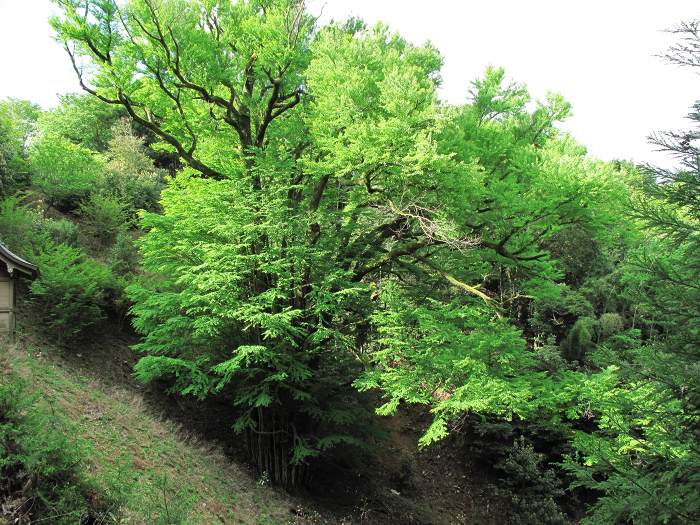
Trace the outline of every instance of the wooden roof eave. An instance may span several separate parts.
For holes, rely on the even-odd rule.
[[[39,274],[37,266],[30,263],[12,252],[4,245],[0,242],[0,259],[6,264],[8,273],[13,277],[15,277],[15,271],[18,271],[30,278],[36,278]]]

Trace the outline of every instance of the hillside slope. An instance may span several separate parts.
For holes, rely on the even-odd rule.
[[[110,479],[113,485],[130,491],[122,510],[126,523],[151,523],[159,509],[167,507],[170,514],[183,513],[186,523],[208,524],[233,523],[257,524],[307,522],[298,506],[289,497],[266,486],[244,469],[229,461],[218,449],[182,432],[174,423],[154,416],[140,395],[127,387],[109,383],[84,369],[74,368],[64,360],[54,357],[58,350],[29,337],[22,337],[16,345],[3,344],[0,354],[0,368],[4,377],[13,372],[28,380],[33,390],[38,391],[51,410],[64,415],[74,423],[79,435],[90,443],[90,476],[99,485]],[[81,359],[79,351],[73,358]]]
[[[239,438],[221,420],[227,418],[229,408],[163,394],[162,385],[144,386],[133,379],[132,368],[137,356],[128,348],[136,339],[109,325],[89,342],[70,348],[54,345],[47,336],[30,327],[35,323],[24,314],[20,313],[20,332],[14,345],[3,342],[0,351],[0,380],[14,373],[26,379],[51,412],[73,421],[78,437],[89,442],[89,479],[111,496],[125,501],[120,510],[123,523],[252,524],[393,524],[498,524],[499,504],[488,495],[485,474],[472,466],[458,450],[446,443],[419,452],[416,445],[421,429],[428,423],[429,415],[405,411],[396,418],[379,421],[385,426],[386,440],[375,444],[376,452],[344,458],[319,472],[315,490],[293,496],[271,486],[247,467]],[[170,520],[156,521],[157,514],[171,514]],[[182,521],[171,518],[180,512]]]

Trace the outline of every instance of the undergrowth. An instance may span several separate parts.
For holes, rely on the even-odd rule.
[[[6,448],[0,448],[0,465],[15,465],[13,472],[27,472],[39,482],[30,486],[40,491],[30,515],[14,521],[20,515],[3,517],[13,525],[44,524],[77,524],[182,525],[287,523],[290,519],[290,508],[298,504],[270,488],[258,486],[250,473],[233,463],[216,447],[201,441],[177,425],[158,416],[138,392],[111,383],[79,364],[91,350],[82,349],[84,357],[65,362],[58,347],[20,332],[17,345],[0,345],[0,413],[10,415],[0,417],[0,439],[3,445],[11,441],[11,459],[7,459]],[[22,482],[4,483],[9,471],[0,473],[0,505],[25,501]],[[108,345],[103,349],[91,349],[102,354],[115,350]],[[99,357],[103,366],[108,367],[106,358]],[[5,525],[0,510],[0,525]],[[23,483],[29,478],[20,474]]]
[[[112,499],[102,492],[83,475],[89,445],[75,435],[75,430],[68,421],[27,389],[26,382],[12,374],[2,379],[0,386],[0,508],[2,512],[0,518],[14,524],[37,523],[66,524],[117,523],[119,499]]]

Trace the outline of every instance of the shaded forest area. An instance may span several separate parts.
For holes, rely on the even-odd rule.
[[[700,101],[688,114],[688,129],[653,133],[649,147],[666,150],[676,169],[597,160],[557,126],[572,110],[562,95],[533,101],[524,85],[508,80],[503,69],[491,68],[471,84],[465,105],[448,105],[438,98],[442,57],[431,44],[416,46],[383,26],[369,27],[357,18],[320,26],[299,1],[56,0],[63,13],[50,21],[86,93],[64,95],[56,108],[46,111],[26,100],[0,100],[0,241],[41,269],[38,279],[24,284],[18,341],[4,356],[0,404],[0,523],[214,523],[201,505],[204,492],[222,523],[355,523],[684,524],[700,522]],[[263,501],[294,512],[232,514],[240,487],[220,480],[245,474],[222,473],[176,440],[145,444],[139,454],[159,472],[155,458],[190,458],[191,488],[173,487],[164,470],[144,486],[135,482],[146,467],[110,468],[122,437],[91,429],[117,449],[103,449],[70,427],[71,406],[46,405],[41,397],[73,398],[75,403],[105,404],[110,395],[79,393],[98,370],[132,393],[115,395],[124,414],[135,392],[204,439],[213,439],[229,452],[216,461],[247,463],[254,490],[244,497],[246,510]],[[700,21],[685,21],[673,30],[677,43],[662,57],[673,65],[700,67]],[[130,417],[148,432],[168,433],[136,411]]]

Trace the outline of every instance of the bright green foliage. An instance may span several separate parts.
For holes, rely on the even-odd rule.
[[[81,250],[64,245],[57,245],[47,249],[33,259],[40,268],[41,274],[31,285],[31,290],[46,323],[60,341],[84,335],[88,329],[98,324],[104,319],[113,285],[113,278],[109,269],[86,256]]]
[[[513,414],[524,414],[528,412],[536,391],[533,387],[541,374],[533,372],[534,362],[532,355],[525,351],[525,342],[519,333],[506,322],[492,318],[492,314],[486,306],[465,304],[464,299],[454,299],[450,304],[429,299],[421,306],[403,297],[395,285],[386,285],[381,297],[386,307],[374,314],[373,321],[379,333],[378,343],[381,348],[372,354],[373,366],[356,383],[360,389],[382,389],[390,400],[377,410],[382,414],[393,414],[401,401],[432,405],[437,419],[420,442],[425,445],[445,436],[449,419],[469,412],[496,414],[509,417]]]
[[[109,142],[113,136],[112,128],[118,120],[125,112],[116,106],[107,104],[88,94],[78,94],[73,93],[60,96],[60,104],[55,108],[42,114],[39,120],[39,127],[44,134],[54,137],[61,137],[75,144],[91,150],[102,152],[106,150]]]
[[[64,17],[51,21],[61,36],[69,42],[73,56],[88,53],[97,65],[93,88],[85,86],[101,100],[122,106],[136,123],[151,131],[192,166],[208,176],[216,178],[236,172],[241,166],[241,156],[231,144],[238,141],[243,149],[262,146],[271,121],[300,102],[300,72],[307,59],[305,52],[312,21],[293,1],[265,2],[198,2],[168,1],[155,3],[150,0],[133,1],[120,8],[114,0],[57,0],[64,9]]]
[[[656,135],[655,144],[674,154],[680,163],[677,170],[646,170],[641,193],[637,193],[631,215],[644,226],[643,243],[629,254],[620,279],[626,295],[635,301],[631,326],[639,326],[646,340],[640,340],[640,330],[631,330],[609,337],[596,353],[594,361],[601,366],[613,365],[617,370],[606,388],[589,391],[581,397],[589,416],[595,418],[596,430],[588,433],[578,432],[573,442],[581,455],[568,461],[568,468],[577,475],[577,483],[603,492],[587,522],[592,523],[700,523],[700,366],[700,330],[700,290],[696,284],[700,268],[700,210],[697,199],[699,184],[697,137],[700,114],[697,102],[690,118],[694,130]],[[697,21],[681,25],[677,30],[681,40],[667,56],[674,63],[697,66],[700,40]]]
[[[610,221],[612,196],[623,192],[610,167],[584,159],[584,150],[553,127],[568,111],[568,104],[555,95],[531,109],[524,87],[504,85],[503,71],[490,69],[474,86],[473,102],[461,108],[440,109],[436,96],[441,56],[429,45],[415,47],[380,25],[370,30],[357,21],[315,29],[299,1],[281,0],[261,2],[95,1],[59,0],[64,15],[52,22],[74,58],[86,57],[96,74],[84,87],[99,99],[123,107],[137,124],[151,131],[188,165],[162,194],[163,215],[143,213],[141,247],[145,276],[129,289],[136,328],[144,335],[136,374],[144,381],[170,375],[181,394],[230,396],[239,409],[235,429],[245,431],[258,468],[286,485],[301,480],[305,460],[340,442],[356,442],[363,410],[349,386],[380,389],[388,401],[381,411],[389,414],[400,401],[432,404],[437,419],[422,442],[427,443],[444,436],[448,422],[467,412],[528,415],[562,403],[571,395],[553,391],[551,378],[528,350],[523,336],[506,318],[534,297],[555,298],[560,290],[551,280],[561,274],[545,243],[566,227],[584,227],[596,237]]]
[[[104,246],[108,246],[112,244],[120,233],[125,232],[129,226],[126,207],[121,201],[114,197],[93,193],[87,200],[80,205],[79,211],[88,232]]]
[[[0,100],[0,196],[7,196],[19,185],[26,183],[27,170],[26,157],[28,141],[35,129],[40,110],[38,106],[28,101],[14,99]]]
[[[285,486],[305,480],[307,460],[340,443],[359,444],[367,427],[364,398],[351,388],[378,393],[384,402],[377,412],[392,415],[401,402],[428,405],[435,418],[419,443],[433,443],[476,414],[502,427],[557,430],[559,460],[569,437],[575,450],[565,462],[576,483],[603,493],[587,519],[594,523],[681,523],[700,521],[698,350],[700,249],[696,131],[658,136],[656,142],[680,155],[681,170],[642,174],[624,163],[597,163],[555,125],[569,114],[569,105],[556,94],[534,102],[523,85],[506,83],[503,70],[490,68],[473,86],[467,105],[442,107],[436,97],[441,57],[431,45],[413,46],[381,25],[371,29],[356,20],[319,28],[297,0],[212,1],[154,0],[57,0],[64,13],[52,22],[75,64],[89,62],[91,75],[79,80],[94,99],[71,98],[47,118],[30,156],[35,180],[51,206],[74,210],[80,201],[88,226],[113,246],[108,261],[122,284],[140,267],[123,224],[141,208],[141,274],[129,290],[135,329],[143,334],[136,374],[142,381],[168,377],[178,393],[200,397],[219,395],[231,402],[233,428],[244,433],[258,469]],[[44,249],[42,276],[32,287],[59,333],[83,329],[103,316],[112,273],[71,247]],[[552,496],[562,496],[555,478],[523,441],[501,463],[523,520],[556,523],[564,520]],[[185,166],[162,192],[162,215],[156,204],[163,180],[131,126],[157,140],[151,148],[179,156]],[[696,64],[698,24],[680,28],[687,39],[673,61]],[[10,203],[0,218],[26,233],[40,229]],[[92,130],[117,115],[97,100],[126,112],[133,122]],[[86,111],[92,115],[74,137],[65,125]],[[70,238],[56,225],[46,239]],[[700,122],[698,106],[690,118]]]
[[[0,239],[14,252],[39,266],[40,275],[30,286],[32,301],[37,308],[37,316],[60,340],[80,338],[87,335],[89,330],[114,311],[123,315],[127,307],[122,289],[126,286],[125,279],[133,273],[135,256],[132,245],[122,240],[109,258],[110,267],[89,257],[79,246],[79,238],[77,226],[66,219],[57,220],[44,217],[41,213],[21,205],[16,198],[11,197],[0,201]]]
[[[690,249],[692,241],[676,244],[651,238],[642,250],[632,253],[624,275],[625,282],[638,305],[633,320],[654,338],[646,342],[640,340],[640,330],[634,330],[608,335],[589,360],[601,367],[612,365],[619,368],[606,388],[583,393],[581,401],[588,419],[595,418],[596,430],[589,433],[577,432],[573,442],[580,456],[567,462],[567,468],[577,476],[576,485],[598,489],[604,494],[593,508],[589,523],[631,522],[643,524],[660,523],[692,523],[700,519],[700,478],[697,474],[700,466],[700,456],[697,449],[700,414],[697,389],[700,373],[697,364],[698,339],[695,327],[698,319],[697,296],[692,284],[697,266],[697,258]],[[608,325],[610,313],[601,317],[601,329]],[[621,327],[617,319],[612,328]]]
[[[694,429],[697,425],[697,416],[689,412],[687,394],[680,399],[677,393],[688,386],[682,385],[666,384],[673,376],[665,375],[672,372],[678,373],[672,355],[652,346],[638,346],[627,351],[622,359],[624,367],[612,375],[603,388],[592,388],[583,394],[581,399],[588,419],[595,416],[597,431],[593,433],[577,432],[572,443],[581,452],[580,463],[572,459],[565,465],[578,478],[573,486],[585,486],[599,490],[604,494],[595,505],[588,523],[605,523],[630,522],[643,524],[660,523],[691,523],[697,520],[700,504],[698,493],[700,459],[695,448]],[[685,383],[688,379],[687,372],[679,383]],[[656,379],[661,371],[663,382]]]
[[[449,238],[452,233],[446,226],[427,237],[414,205],[428,196],[445,164],[431,136],[438,122],[434,76],[441,59],[431,47],[414,47],[381,27],[374,30],[332,26],[312,35],[312,21],[295,2],[242,3],[193,6],[183,3],[134,1],[124,8],[126,28],[116,16],[117,5],[104,1],[95,6],[96,24],[83,20],[78,3],[66,2],[66,20],[55,23],[65,38],[95,42],[99,52],[91,55],[98,65],[96,95],[110,99],[118,98],[137,122],[153,130],[205,179],[183,172],[163,195],[163,216],[145,214],[142,225],[148,230],[141,243],[147,276],[130,290],[136,327],[146,336],[139,348],[147,353],[136,368],[142,379],[173,375],[179,392],[204,396],[220,391],[232,395],[241,412],[235,428],[246,431],[257,466],[281,483],[294,483],[302,477],[304,460],[338,443],[357,440],[347,429],[358,426],[362,413],[350,384],[360,368],[363,342],[370,335],[366,317],[377,303],[368,282],[396,259]],[[134,60],[150,74],[139,78],[140,89],[135,91]],[[439,224],[439,212],[426,211],[425,220]],[[119,32],[107,49],[106,27]],[[163,115],[157,123],[149,121],[145,110]],[[338,104],[338,88],[343,86],[343,104]],[[210,17],[203,27],[201,6]],[[426,203],[440,207],[437,196]],[[302,103],[306,91],[314,96]]]
[[[445,179],[442,194],[450,203],[460,227],[480,237],[485,257],[502,264],[523,266],[543,277],[557,276],[545,248],[547,241],[559,232],[574,225],[600,235],[603,227],[612,222],[616,205],[614,196],[622,196],[625,191],[608,166],[584,159],[585,150],[567,137],[560,137],[554,124],[569,115],[569,105],[558,96],[551,94],[545,102],[538,102],[533,110],[528,109],[531,100],[525,88],[517,84],[505,85],[503,69],[489,69],[482,80],[474,82],[471,103],[452,110],[455,114],[443,135],[442,144],[464,166],[454,177]]]
[[[103,172],[98,180],[97,191],[103,195],[118,199],[125,204],[130,216],[135,216],[137,210],[155,211],[158,207],[158,201],[163,183],[163,172],[153,167],[153,160],[147,155],[143,140],[134,134],[128,120],[122,119],[115,124],[112,129],[112,137],[109,141],[106,153],[106,163]]]
[[[8,197],[0,202],[0,240],[14,252],[30,260],[56,244],[65,244],[76,247],[78,243],[78,230],[75,224],[65,219],[56,220],[44,217],[37,211],[22,205],[16,197]]]
[[[466,238],[480,239],[473,249],[441,253],[439,273],[452,287],[428,279],[427,274],[417,274],[419,281],[396,283],[397,289],[383,284],[386,307],[372,318],[379,335],[378,346],[371,359],[374,366],[357,383],[361,389],[380,388],[389,400],[381,410],[391,414],[401,400],[431,405],[437,418],[420,442],[426,444],[446,436],[450,423],[466,413],[496,414],[508,418],[515,414],[528,417],[562,407],[570,398],[566,385],[575,377],[568,373],[559,385],[553,380],[567,368],[556,355],[538,356],[527,349],[524,338],[502,314],[508,312],[516,321],[534,298],[541,304],[569,303],[566,311],[586,312],[591,307],[582,297],[560,297],[561,287],[552,281],[560,276],[557,263],[548,255],[547,244],[555,234],[575,225],[603,238],[603,229],[613,220],[615,208],[606,204],[626,191],[608,166],[583,159],[583,150],[566,137],[560,139],[553,122],[566,114],[567,106],[557,96],[530,112],[526,106],[530,100],[523,86],[504,86],[502,70],[488,70],[485,79],[474,83],[473,102],[459,110],[442,135],[442,147],[453,151],[459,168],[452,176],[440,178],[440,199],[449,204],[444,207],[453,229]],[[579,339],[592,341],[595,333],[581,322],[578,327]],[[461,288],[467,295],[454,295]]]
[[[102,160],[91,151],[82,146],[74,144],[60,137],[42,135],[32,143],[29,159],[32,171],[32,182],[43,194],[47,208],[54,208],[64,211],[74,210],[94,187],[103,165]]]
[[[46,235],[41,233],[42,217],[37,213],[22,206],[17,198],[9,197],[0,201],[0,241],[18,254],[28,258],[41,251],[47,242]]]

